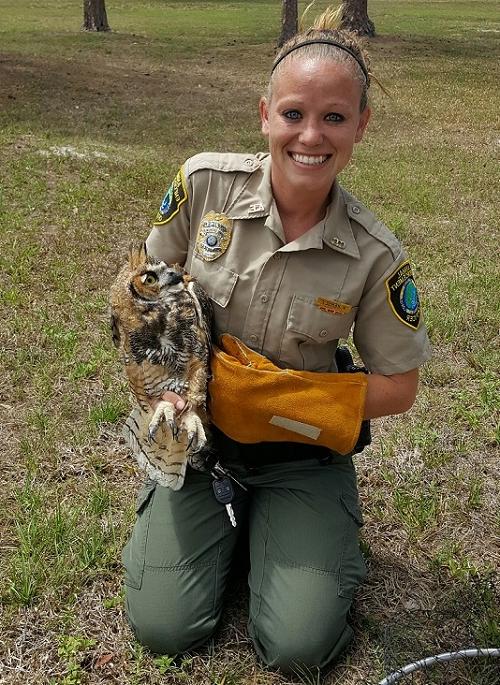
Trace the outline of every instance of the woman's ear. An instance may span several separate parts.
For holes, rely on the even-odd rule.
[[[371,115],[371,109],[367,106],[360,115],[358,126],[355,137],[355,142],[358,143],[362,140],[364,133],[370,119]]]
[[[261,130],[264,135],[267,136],[269,135],[269,113],[267,100],[265,97],[261,97],[259,104],[259,108],[261,123]]]

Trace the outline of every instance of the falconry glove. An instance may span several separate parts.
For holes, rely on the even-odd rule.
[[[264,356],[253,351],[232,335],[223,334],[219,347],[214,346],[211,363],[212,379],[209,383],[210,409],[211,420],[221,431],[234,440],[243,443],[294,441],[308,444],[325,446],[343,455],[353,452],[357,444],[363,419],[368,377],[362,373],[321,373],[279,368]]]

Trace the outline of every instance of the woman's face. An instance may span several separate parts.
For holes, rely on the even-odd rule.
[[[271,170],[273,189],[276,194],[281,190],[324,192],[328,193],[337,175],[348,163],[352,155],[354,144],[361,140],[370,116],[369,107],[360,113],[361,86],[346,66],[327,59],[306,58],[292,61],[284,65],[274,82],[270,104],[262,97],[260,104],[262,132],[268,138],[272,162]]]

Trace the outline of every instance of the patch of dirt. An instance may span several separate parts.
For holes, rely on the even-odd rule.
[[[219,112],[224,107],[224,117],[231,113],[237,118],[243,116],[244,123],[257,121],[258,94],[263,91],[265,85],[257,75],[266,73],[267,55],[262,55],[260,63],[243,80],[237,63],[249,58],[240,51],[228,57],[223,49],[200,62],[193,59],[176,60],[175,66],[166,63],[159,68],[146,63],[107,59],[94,55],[91,62],[75,58],[68,60],[18,55],[0,55],[0,107],[11,122],[18,122],[35,133],[50,132],[57,135],[80,137],[91,134],[95,141],[111,141],[132,144],[146,135],[159,144],[163,144],[167,136],[183,134],[185,146],[196,145],[197,118],[212,119],[215,127],[222,118]]]

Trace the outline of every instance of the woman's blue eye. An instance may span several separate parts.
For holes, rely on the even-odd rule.
[[[332,113],[327,114],[325,118],[328,121],[335,122],[339,122],[344,121],[344,117],[340,114],[334,112],[330,112]]]
[[[296,110],[288,110],[290,111],[286,111],[283,113],[285,117],[292,120],[296,120],[300,118],[301,116],[300,112]]]

